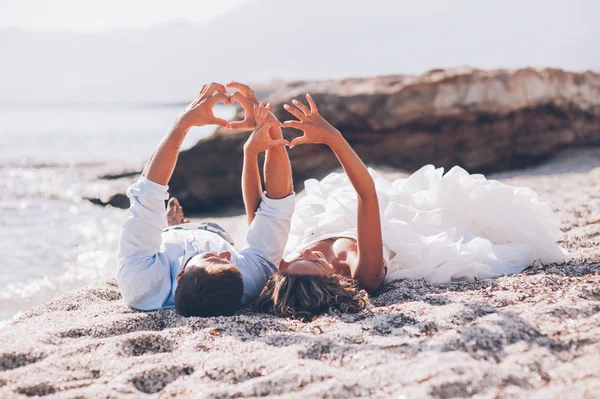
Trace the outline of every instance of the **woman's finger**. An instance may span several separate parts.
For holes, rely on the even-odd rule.
[[[252,128],[251,124],[249,121],[245,120],[244,121],[240,121],[230,122],[228,128],[234,130],[251,130]]]
[[[230,96],[231,102],[236,101],[241,105],[244,110],[248,111],[249,109],[252,110],[252,106],[254,105],[254,102],[250,100],[246,97],[240,92],[235,92]]]
[[[310,94],[307,93],[306,96],[308,102],[309,102],[311,113],[318,114],[319,114],[319,112],[316,104]]]
[[[310,112],[310,110],[303,104],[299,101],[294,99],[292,102],[300,111],[304,113],[305,116],[309,116]]]
[[[291,128],[299,130],[303,130],[304,125],[302,122],[298,121],[287,121],[283,122],[282,126],[286,128]]]
[[[304,135],[294,139],[290,142],[289,147],[292,148],[297,145],[306,144],[304,143],[309,143],[309,140]]]
[[[258,107],[256,117],[256,121],[257,125],[259,125],[264,111],[264,104],[261,102]]]
[[[262,102],[259,104],[258,111],[256,118],[257,126],[261,125],[262,123],[262,117],[264,113],[264,105]]]
[[[213,123],[226,128],[231,128],[230,124],[227,120],[220,118],[214,118],[212,121]]]
[[[274,126],[280,127],[281,125],[281,123],[277,120],[272,120],[274,119],[266,121],[263,125],[267,130],[271,128],[272,127],[276,127]]]
[[[256,122],[258,120],[259,112],[258,113],[259,108],[259,104],[254,104],[252,108],[252,116]]]
[[[268,102],[265,106],[261,115],[260,124],[265,124],[266,120],[267,122],[267,116],[268,118],[271,106]]]
[[[270,148],[277,146],[286,145],[290,146],[290,142],[284,139],[279,139],[277,140],[271,140],[269,143]]]
[[[284,109],[291,114],[300,120],[303,120],[305,116],[302,112],[294,107],[287,104],[284,104]]]

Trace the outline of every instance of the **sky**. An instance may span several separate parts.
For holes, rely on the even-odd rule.
[[[85,32],[100,32],[123,28],[137,28],[166,23],[175,20],[186,20],[192,23],[202,23],[219,16],[251,0],[104,0],[100,1],[80,0],[0,0],[0,28],[19,28],[30,31],[62,31]]]
[[[600,70],[600,52],[595,51],[600,41],[600,0],[504,0],[497,2],[474,0],[247,0],[0,0],[0,104],[100,102],[113,103],[177,102],[190,97],[207,81],[238,80],[253,84],[280,80],[325,79],[407,73],[418,74],[434,68],[448,68],[465,65],[480,68],[556,67],[574,71]]]

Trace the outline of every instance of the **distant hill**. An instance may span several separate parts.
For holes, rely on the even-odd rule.
[[[252,82],[264,82],[274,79],[334,78],[394,73],[420,73],[432,68],[466,65],[482,68],[536,66],[551,66],[577,70],[600,69],[600,52],[596,51],[600,38],[600,26],[596,19],[600,12],[600,3],[591,0],[569,1],[546,1],[540,0],[491,2],[434,0],[415,2],[391,0],[305,0],[298,2],[275,0],[255,0],[221,18],[199,26],[176,22],[148,29],[120,30],[99,34],[82,34],[65,32],[33,33],[11,29],[0,31],[0,103],[36,101],[151,102],[179,101],[191,97],[205,81],[237,79]]]

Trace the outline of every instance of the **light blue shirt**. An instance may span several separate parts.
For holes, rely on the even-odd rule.
[[[139,180],[128,188],[127,195],[130,200],[130,207],[121,228],[118,255],[117,281],[124,300],[128,306],[141,310],[151,310],[174,307],[174,295],[177,285],[176,276],[190,258],[208,251],[231,251],[231,264],[236,265],[241,274],[244,286],[242,304],[246,304],[257,298],[269,277],[276,271],[286,245],[295,203],[294,194],[279,200],[270,199],[265,195],[254,220],[247,231],[246,238],[247,245],[239,251],[217,234],[203,230],[171,230],[163,232],[167,225],[165,201],[169,198],[168,187],[151,181],[142,176]]]

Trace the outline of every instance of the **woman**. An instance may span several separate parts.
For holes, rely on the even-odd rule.
[[[429,164],[406,179],[399,179],[391,183],[366,167],[341,134],[322,117],[311,97],[307,95],[310,109],[294,99],[295,108],[286,104],[284,108],[300,120],[284,122],[284,126],[302,130],[304,135],[292,141],[291,146],[312,143],[326,144],[333,150],[346,174],[332,173],[321,181],[312,180],[306,181],[306,195],[296,206],[285,258],[276,274],[269,280],[258,301],[259,308],[269,313],[306,319],[323,312],[336,309],[345,312],[359,311],[367,304],[367,295],[361,288],[370,292],[377,291],[383,282],[401,278],[425,278],[434,282],[483,278],[518,272],[538,259],[545,263],[568,261],[568,254],[555,243],[560,236],[559,220],[548,204],[528,188],[514,188],[480,175],[471,175],[458,166],[445,173]]]

